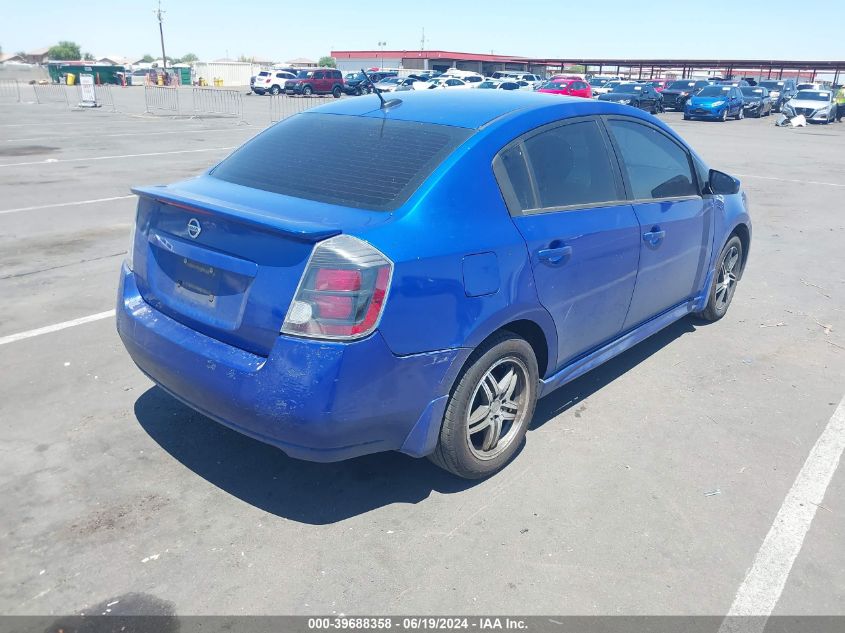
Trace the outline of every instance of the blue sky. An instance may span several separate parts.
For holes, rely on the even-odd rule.
[[[793,59],[843,59],[845,52],[841,44],[845,25],[845,2],[830,2],[817,14],[790,18],[796,3],[776,0],[763,3],[714,0],[694,8],[690,2],[654,0],[650,3],[615,0],[599,2],[515,1],[460,2],[435,0],[413,3],[323,0],[318,3],[304,2],[164,0],[167,54],[179,56],[191,51],[203,59],[252,55],[282,61],[296,57],[317,58],[333,49],[376,49],[378,40],[386,41],[388,49],[419,49],[422,26],[425,30],[428,49],[435,49],[551,57],[659,57]],[[76,3],[54,0],[19,2],[5,1],[0,20],[0,45],[6,53],[48,46],[63,38],[73,40],[95,55],[126,55],[161,54],[154,12],[155,1],[88,0]],[[832,25],[830,33],[824,33],[824,25]]]

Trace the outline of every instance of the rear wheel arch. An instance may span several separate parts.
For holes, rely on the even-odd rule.
[[[527,341],[533,350],[538,366],[539,375],[542,379],[554,362],[557,342],[554,338],[555,334],[554,324],[550,316],[545,328],[539,319],[532,318],[532,315],[520,315],[520,318],[514,318],[503,324],[495,326],[485,332],[477,330],[465,343],[465,347],[475,349],[480,348],[493,338],[505,333],[517,335]],[[467,360],[456,374],[456,379],[452,389],[467,367]]]
[[[502,331],[511,332],[526,340],[532,348],[537,362],[539,375],[541,377],[545,376],[548,369],[549,357],[549,345],[545,334],[543,330],[536,322],[529,320],[518,320],[507,324],[495,332],[494,335]]]

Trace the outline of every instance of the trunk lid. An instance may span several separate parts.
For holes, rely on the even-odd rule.
[[[380,220],[389,220],[390,213],[374,214],[257,190],[207,176],[173,186],[132,189],[139,199],[133,268],[142,297],[155,309],[197,331],[255,354],[267,357],[278,336],[286,313],[315,243],[342,232],[341,227],[361,228]]]

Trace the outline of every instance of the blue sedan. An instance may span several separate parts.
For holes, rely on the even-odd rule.
[[[166,392],[218,422],[305,460],[332,461],[389,449],[432,460],[461,478],[487,477],[508,463],[523,443],[537,400],[690,313],[714,322],[726,314],[746,264],[752,234],[745,196],[735,178],[710,168],[674,131],[649,114],[612,103],[521,91],[410,91],[382,105],[379,95],[338,101],[286,119],[263,132],[199,177],[165,186],[140,187],[133,246],[122,268],[117,301],[117,327],[125,347],[139,368]]]
[[[733,117],[739,120],[744,118],[744,109],[745,101],[740,87],[727,85],[711,85],[704,88],[688,99],[684,107],[683,119],[702,118],[715,119],[723,122],[729,117]]]

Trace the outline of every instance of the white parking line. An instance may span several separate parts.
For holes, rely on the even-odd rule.
[[[70,202],[58,203],[34,206],[8,209],[0,210],[0,215],[20,212],[63,207],[76,206],[121,200],[137,197],[133,194],[128,195],[104,198]]]
[[[47,159],[39,161],[35,161],[16,163],[0,164],[0,168],[6,167],[23,166],[39,165],[59,163],[91,161],[108,160],[139,157],[159,156],[168,155],[216,151],[226,151],[234,149],[234,147],[216,147],[214,148],[203,148],[197,149],[147,153],[78,158],[60,159]]]
[[[95,314],[64,322],[15,334],[0,337],[0,346],[26,339],[58,331],[72,327],[116,316],[116,311],[113,309],[108,311]]]
[[[762,632],[782,593],[789,574],[798,555],[817,510],[834,475],[845,447],[845,397],[843,397],[807,458],[785,499],[736,596],[719,633],[739,631],[745,633]],[[764,616],[755,618],[731,619],[738,616]]]
[[[792,180],[780,178],[757,175],[739,174],[733,174],[740,178],[749,178],[771,180],[799,184],[806,184],[839,187],[845,187],[845,184],[841,183],[834,183],[817,181],[797,180]]]

